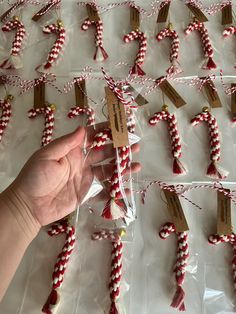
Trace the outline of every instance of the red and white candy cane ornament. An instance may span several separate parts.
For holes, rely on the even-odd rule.
[[[102,217],[106,219],[113,220],[124,218],[126,214],[125,204],[122,200],[122,196],[121,179],[127,170],[130,166],[131,162],[130,157],[130,148],[131,147],[127,146],[117,148],[117,153],[116,162],[114,166],[114,170],[110,180],[110,198],[107,203],[106,203],[102,213]],[[101,149],[106,145],[108,141],[112,140],[112,135],[110,129],[106,129],[97,133],[94,138],[92,148],[97,149],[97,150]]]
[[[66,241],[64,245],[60,254],[58,255],[56,263],[54,266],[54,269],[52,277],[52,289],[48,298],[42,309],[42,313],[51,314],[55,313],[60,301],[60,295],[58,291],[62,285],[64,278],[66,269],[68,265],[69,260],[73,251],[75,243],[75,230],[73,226],[69,224],[67,220],[63,220],[63,221],[53,224],[48,231],[49,236],[53,236],[65,233],[66,237]]]
[[[105,61],[108,57],[108,55],[104,48],[103,40],[103,36],[104,28],[102,20],[100,19],[97,21],[90,20],[89,18],[85,19],[85,20],[81,26],[81,28],[83,31],[87,31],[91,26],[95,26],[96,29],[95,34],[95,40],[96,50],[93,59],[96,61],[100,62]]]
[[[15,30],[16,32],[14,39],[12,43],[12,47],[10,52],[10,56],[1,60],[0,61],[0,68],[10,70],[19,69],[23,67],[22,59],[21,58],[23,41],[26,37],[26,32],[24,24],[20,21],[18,17],[14,16],[16,17],[13,17],[13,20],[9,21],[4,25],[3,24],[2,31],[5,32],[9,32]]]
[[[46,34],[55,34],[57,37],[55,42],[53,46],[49,52],[45,63],[40,66],[39,66],[35,69],[40,72],[50,72],[53,66],[55,66],[61,55],[63,51],[65,45],[66,39],[66,31],[64,27],[62,20],[58,20],[57,23],[51,24],[43,28],[43,33]]]
[[[207,169],[207,176],[208,176],[214,179],[223,179],[227,177],[228,173],[228,172],[223,169],[216,164],[220,161],[221,151],[221,147],[219,129],[216,118],[213,115],[210,111],[208,107],[204,107],[201,113],[197,114],[191,121],[192,125],[194,126],[198,125],[202,122],[203,122],[207,123],[209,131],[210,141],[210,160],[211,160],[210,164]]]
[[[173,28],[172,24],[170,22],[168,26],[168,27],[162,30],[158,33],[156,37],[158,41],[160,41],[165,38],[170,38],[171,40],[171,48],[170,52],[169,59],[171,63],[171,66],[167,69],[167,73],[170,74],[177,74],[181,72],[182,72],[178,59],[179,59],[180,42],[179,37],[177,33]]]
[[[236,292],[236,236],[233,232],[231,235],[210,235],[208,239],[208,242],[213,245],[217,245],[221,243],[229,243],[232,247],[233,254],[232,265],[233,277],[234,289]]]
[[[186,268],[189,256],[188,236],[187,232],[176,232],[175,224],[168,222],[162,226],[160,230],[159,235],[161,239],[165,239],[169,237],[174,232],[177,236],[177,256],[176,263],[174,269],[175,276],[177,285],[177,289],[172,301],[171,306],[180,310],[178,311],[185,311],[185,305],[184,301],[185,293],[182,287],[183,284],[185,279]]]
[[[229,37],[231,35],[236,35],[236,26],[231,26],[227,28],[223,31],[223,36],[225,37]],[[233,67],[236,68],[236,65]]]
[[[0,143],[2,140],[2,138],[7,127],[9,123],[12,114],[11,101],[15,98],[11,95],[7,95],[5,99],[1,99],[0,102],[0,108],[2,109],[2,113],[0,119]]]
[[[155,113],[154,116],[149,119],[149,123],[151,126],[155,126],[159,121],[165,121],[168,123],[168,127],[171,141],[171,150],[173,158],[174,158],[173,163],[173,173],[178,175],[182,175],[186,174],[186,170],[185,168],[180,161],[180,160],[182,153],[182,148],[177,122],[175,115],[170,113],[168,110],[168,106],[164,105],[162,108],[162,111],[158,112]]]
[[[147,49],[147,38],[145,34],[141,31],[139,29],[131,31],[129,34],[126,34],[123,39],[125,43],[130,43],[131,41],[138,40],[139,42],[139,49],[135,60],[134,65],[131,70],[131,74],[134,75],[143,76],[146,74],[141,67],[143,64],[144,63]]]
[[[110,307],[109,314],[119,314],[119,311],[117,303],[118,303],[120,296],[120,290],[122,275],[122,258],[123,248],[122,237],[125,233],[124,229],[116,231],[108,230],[103,230],[99,232],[97,232],[92,235],[92,239],[95,240],[102,240],[107,239],[111,241],[112,241],[111,264],[110,282],[109,285],[111,305]]]
[[[41,114],[43,114],[45,118],[45,127],[43,131],[42,139],[41,144],[42,142],[42,146],[45,146],[51,142],[54,129],[54,123],[55,119],[54,116],[54,112],[56,108],[55,105],[51,104],[45,104],[45,106],[40,108],[33,108],[28,111],[28,117],[32,119]]]
[[[200,22],[196,20],[194,22],[190,23],[186,29],[185,30],[185,34],[188,35],[195,30],[199,32],[202,44],[204,54],[207,59],[202,68],[208,70],[216,69],[217,67],[213,59],[214,55],[214,51],[209,35],[208,31],[203,22]]]

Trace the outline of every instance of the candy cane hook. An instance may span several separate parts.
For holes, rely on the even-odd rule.
[[[142,70],[141,65],[143,65],[145,59],[147,48],[147,38],[145,34],[139,30],[133,30],[135,31],[131,31],[129,34],[125,35],[123,39],[125,43],[130,43],[131,41],[138,40],[139,42],[139,48],[135,61],[134,65],[131,70],[131,74],[133,75],[144,76],[146,73]]]
[[[48,25],[43,28],[43,32],[46,34],[56,34],[57,38],[53,46],[49,52],[47,58],[46,62],[42,65],[37,67],[36,69],[40,72],[50,72],[50,71],[54,65],[55,67],[57,60],[58,62],[59,58],[63,51],[65,45],[66,37],[66,31],[64,27],[62,20],[58,20],[57,23]]]
[[[11,115],[12,115],[11,102],[14,98],[12,95],[6,95],[8,96],[4,99],[1,99],[0,102],[0,108],[2,109],[2,113],[0,119],[0,143],[2,140],[2,138],[7,127],[9,123]]]
[[[169,222],[162,226],[160,230],[159,235],[161,239],[165,239],[171,235],[169,234],[175,233],[177,236],[177,256],[176,263],[174,269],[175,276],[177,285],[177,289],[172,301],[171,306],[175,308],[177,308],[181,311],[185,311],[185,306],[184,301],[185,293],[182,287],[183,284],[185,279],[186,268],[189,256],[188,236],[187,232],[176,232],[176,229],[174,224]]]
[[[232,266],[233,276],[234,288],[236,292],[236,236],[233,232],[231,235],[210,235],[208,239],[208,242],[213,245],[217,245],[221,243],[227,243],[231,244],[233,253]]]
[[[168,106],[164,105],[162,109],[162,111],[158,112],[155,113],[153,117],[150,118],[149,123],[152,126],[156,125],[159,121],[165,121],[168,123],[168,127],[171,140],[171,145],[172,149],[171,150],[173,158],[174,158],[173,163],[173,173],[178,175],[183,174],[181,175],[186,174],[186,170],[182,164],[179,159],[181,158],[182,152],[182,147],[176,118],[174,114],[169,113],[168,108]]]
[[[125,231],[123,230],[114,231],[110,230],[104,230],[95,233],[91,236],[93,240],[100,240],[109,239],[111,242],[112,240],[111,265],[110,281],[109,285],[111,305],[109,313],[112,314],[119,314],[119,312],[117,304],[119,300],[120,296],[120,288],[122,276],[122,256],[123,248],[122,237],[125,233]]]
[[[26,31],[24,25],[19,19],[16,15],[13,19],[13,20],[9,21],[2,27],[2,31],[6,32],[10,32],[11,31],[16,30],[16,33],[14,39],[12,43],[12,47],[10,53],[10,57],[8,57],[0,61],[0,68],[10,70],[15,69],[19,69],[23,67],[23,65],[21,57],[23,40],[26,38]]]
[[[208,126],[209,130],[210,142],[210,158],[211,162],[207,169],[207,176],[208,176],[214,179],[223,179],[227,177],[228,173],[223,169],[216,164],[220,161],[221,149],[220,137],[218,125],[215,117],[210,112],[208,107],[204,107],[201,113],[197,114],[191,121],[192,125],[196,126],[202,122],[206,122]]]
[[[231,35],[236,35],[236,26],[231,26],[227,28],[226,28],[223,33],[224,38],[225,37],[229,37]],[[233,67],[236,68],[236,65]]]
[[[45,146],[51,142],[54,129],[54,121],[55,121],[54,117],[55,105],[49,104],[48,104],[41,108],[31,109],[28,112],[28,117],[30,118],[34,118],[38,115],[40,114],[44,114],[45,118],[45,127],[43,131],[42,140],[42,146]]]
[[[207,59],[202,68],[208,70],[216,69],[217,66],[213,60],[214,54],[214,50],[209,36],[208,31],[205,26],[203,22],[195,21],[191,23],[190,23],[186,29],[185,30],[185,34],[188,35],[193,31],[195,30],[199,32],[205,57],[207,58]]]
[[[62,221],[52,225],[48,232],[49,236],[53,236],[58,235],[63,233],[66,234],[66,241],[63,247],[61,252],[58,256],[54,269],[52,277],[52,289],[48,298],[45,304],[42,309],[42,313],[51,314],[55,313],[60,301],[60,295],[58,291],[62,285],[64,278],[66,269],[68,265],[69,260],[73,251],[75,243],[75,228],[66,221]]]
[[[74,118],[78,116],[85,115],[87,116],[87,121],[86,125],[89,126],[94,125],[95,123],[95,114],[93,109],[89,107],[86,107],[84,108],[76,106],[71,108],[68,114],[68,116],[70,119]]]
[[[97,22],[93,21],[91,21],[88,17],[83,23],[81,26],[81,28],[83,31],[87,31],[90,26],[95,26],[96,30],[95,35],[95,40],[96,50],[93,59],[96,61],[100,62],[105,61],[108,57],[108,55],[104,48],[103,43],[103,35],[104,29],[102,20],[100,18]]]
[[[171,40],[171,46],[169,58],[171,65],[167,70],[166,72],[169,74],[177,74],[182,72],[182,70],[178,61],[179,57],[180,44],[179,37],[177,33],[173,28],[172,24],[170,22],[168,26],[168,27],[162,30],[158,33],[156,37],[158,42],[165,38],[170,38]]]

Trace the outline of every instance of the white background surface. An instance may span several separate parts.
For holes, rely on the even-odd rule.
[[[133,243],[126,243],[124,251],[124,274],[120,303],[123,308],[123,313],[136,314],[168,314],[177,312],[169,307],[174,292],[175,284],[172,268],[176,257],[176,243],[174,234],[164,242],[158,236],[159,227],[169,219],[159,188],[153,186],[148,193],[144,207],[137,196],[138,217],[134,225],[135,235]],[[231,267],[232,250],[230,245],[224,244],[214,247],[208,245],[207,236],[216,231],[216,191],[204,190],[193,190],[188,197],[202,207],[201,211],[185,201],[183,205],[190,228],[190,258],[184,286],[186,293],[186,314],[224,314],[234,313],[235,300]],[[147,123],[148,115],[160,110],[162,105],[162,94],[157,90],[146,96],[150,104],[137,113],[140,133],[142,137],[140,155],[134,157],[142,162],[143,168],[138,180],[141,188],[154,179],[162,180],[166,182],[207,182],[205,172],[209,159],[207,128],[203,126],[192,128],[189,122],[207,103],[202,93],[194,87],[173,83],[188,104],[177,111],[169,102],[171,111],[176,112],[183,141],[183,160],[189,171],[187,177],[175,178],[171,172],[171,156],[169,152],[169,139],[165,124],[150,128]],[[70,263],[61,292],[62,298],[58,313],[101,314],[108,311],[109,301],[107,286],[110,269],[110,244],[105,242],[95,243],[89,239],[97,219],[83,207],[77,229],[77,245]],[[9,289],[0,307],[0,314],[34,314],[39,313],[49,293],[52,270],[56,258],[63,244],[64,236],[52,239],[47,236],[46,230],[42,230],[27,252]],[[15,99],[12,122],[0,147],[0,180],[2,190],[13,180],[29,156],[39,147],[43,121],[39,118],[32,121],[27,118],[27,111],[33,106],[33,91]],[[69,32],[69,41],[62,61],[55,70],[61,86],[88,65],[98,72],[93,74],[100,77],[100,65],[94,63],[92,57],[94,52],[93,31],[81,32],[80,28],[81,22],[87,17],[85,8],[76,6],[76,1],[64,1],[62,12],[63,21]],[[137,48],[135,43],[126,44],[122,42],[123,35],[129,32],[129,11],[127,7],[120,7],[103,14],[104,28],[104,45],[110,57],[104,66],[114,77],[125,78],[129,68],[115,66],[120,61],[132,64]],[[171,20],[180,35],[181,45],[180,62],[184,70],[182,74],[188,82],[191,76],[209,74],[199,69],[202,62],[202,50],[198,36],[194,33],[185,38],[183,32],[189,21],[189,12],[181,1],[173,0],[170,13]],[[31,23],[29,16],[38,9],[30,6],[21,14],[29,32],[29,37],[24,56],[25,69],[18,73],[31,80],[37,76],[33,69],[43,61],[53,40],[50,36],[46,40],[39,26],[55,20],[55,16],[48,15],[38,24]],[[235,128],[230,119],[230,97],[224,94],[220,80],[215,81],[224,108],[215,109],[214,113],[218,121],[222,139],[222,154],[221,165],[230,171],[227,187],[235,188],[231,183],[235,182]],[[216,63],[223,69],[226,83],[235,82],[235,38],[222,39],[221,13],[209,18],[207,25],[216,52],[215,57]],[[155,36],[158,30],[155,22],[157,14],[147,19],[143,17],[142,28],[148,36],[148,50],[144,68],[150,77],[155,78],[163,75],[168,66],[169,46],[168,40],[157,43]],[[57,105],[55,138],[73,130],[79,124],[78,119],[73,121],[66,118],[67,111],[74,105],[74,91],[62,97],[54,89],[47,87],[47,100]],[[96,112],[97,122],[105,119],[102,114],[104,82],[95,80],[87,83],[88,94],[96,103],[89,102]],[[2,38],[0,42],[3,48],[10,44],[9,37],[1,34]],[[138,4],[150,9],[150,1],[137,1]],[[0,9],[2,13],[8,5],[1,4]],[[17,94],[15,88],[9,88],[12,94]],[[105,5],[105,0],[98,3]],[[219,77],[219,69],[215,74]],[[232,209],[234,219],[234,209],[234,205]]]

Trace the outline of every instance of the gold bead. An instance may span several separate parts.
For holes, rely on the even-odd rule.
[[[202,108],[202,112],[209,112],[209,110],[210,112],[209,107],[206,106]]]
[[[14,16],[13,19],[15,20],[19,20],[19,17],[18,16]]]
[[[62,20],[58,20],[57,23],[58,27],[63,27],[64,26]]]
[[[126,230],[125,229],[121,229],[120,232],[120,236],[122,237],[126,235]]]
[[[49,104],[49,106],[54,112],[56,109],[56,105],[54,104]]]
[[[173,24],[170,22],[168,25],[168,29],[171,30],[173,30]]]
[[[14,100],[14,96],[9,94],[10,95],[7,95],[5,99],[8,101],[13,101]]]
[[[168,112],[168,105],[164,104],[162,107],[162,111]]]

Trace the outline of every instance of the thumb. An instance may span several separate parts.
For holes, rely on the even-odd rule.
[[[61,137],[53,141],[49,144],[43,148],[42,147],[41,152],[46,159],[57,160],[58,160],[65,156],[72,150],[78,146],[82,148],[83,146],[84,141],[86,132],[86,129],[82,127],[78,127],[75,131],[71,133]]]

